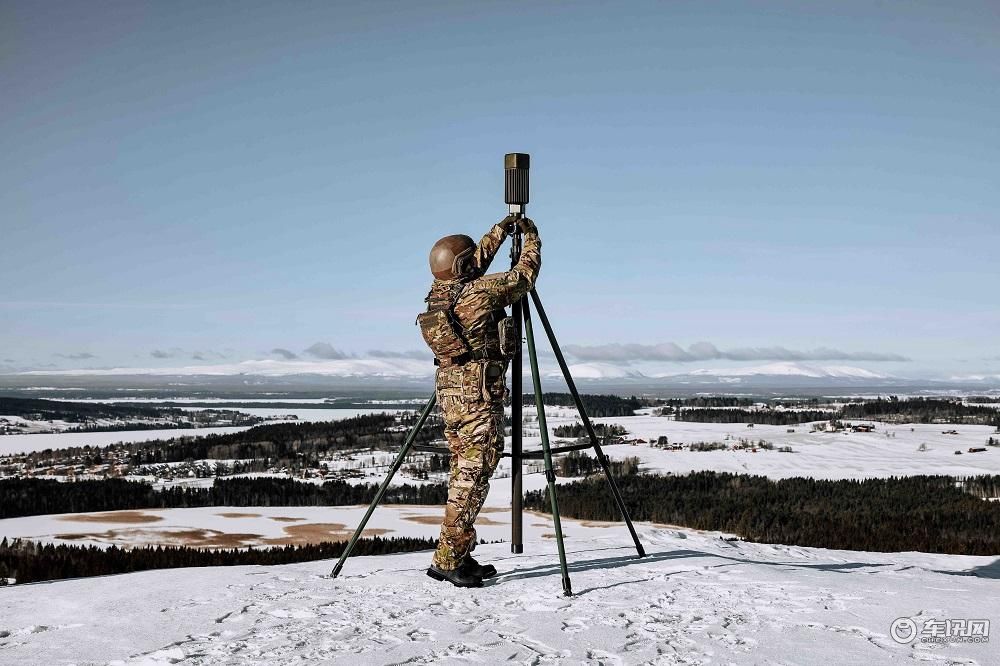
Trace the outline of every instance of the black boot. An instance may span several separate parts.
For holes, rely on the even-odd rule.
[[[463,559],[462,566],[466,568],[471,572],[478,574],[480,578],[487,579],[497,575],[497,569],[491,564],[481,565],[469,554]]]
[[[442,581],[445,580],[458,587],[482,587],[482,576],[479,575],[477,570],[471,568],[463,561],[459,567],[453,570],[443,570],[432,564],[427,571],[427,575],[436,580]]]

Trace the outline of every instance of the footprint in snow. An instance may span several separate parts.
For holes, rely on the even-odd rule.
[[[587,630],[588,626],[582,619],[576,618],[573,618],[563,621],[562,631],[568,633],[577,633]]]
[[[411,641],[418,642],[432,641],[436,633],[428,629],[418,628],[407,633],[407,635]]]

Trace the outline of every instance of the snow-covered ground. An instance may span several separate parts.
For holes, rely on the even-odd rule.
[[[782,426],[727,424],[685,422],[652,415],[645,410],[638,416],[592,419],[596,423],[619,424],[627,430],[629,439],[645,439],[646,443],[605,446],[605,452],[612,458],[639,457],[642,472],[679,473],[707,470],[765,475],[771,478],[810,477],[827,479],[866,478],[928,474],[956,475],[1000,474],[1000,448],[988,447],[985,452],[968,453],[968,448],[983,448],[990,437],[1000,441],[1000,435],[990,426],[927,424],[894,425],[851,419],[854,424],[874,423],[876,430],[870,433],[812,433],[810,424]],[[774,451],[668,451],[651,446],[648,440],[654,440],[665,435],[671,443],[719,442],[731,447],[743,438],[756,442],[762,439],[778,447],[791,446],[793,453]],[[579,421],[573,409],[545,407],[549,429]],[[536,423],[526,425],[524,449],[540,447]],[[533,419],[536,411],[525,407],[526,418]],[[957,430],[957,435],[943,433],[950,430]]]
[[[895,618],[912,618],[920,629],[928,620],[990,619],[993,631],[1000,617],[1000,566],[996,557],[864,553],[722,541],[716,533],[639,525],[648,556],[640,561],[626,540],[599,527],[579,527],[566,542],[575,597],[563,597],[554,540],[542,538],[527,540],[524,555],[512,555],[505,544],[479,545],[476,556],[496,564],[501,574],[482,589],[463,590],[424,576],[430,552],[350,559],[338,580],[329,578],[332,560],[292,565],[167,570],[0,588],[0,663],[7,664],[403,664],[513,663],[524,664],[870,664],[893,663],[996,664],[994,646],[966,643],[897,643],[889,634]]]
[[[794,452],[765,451],[666,451],[644,444],[606,447],[610,457],[637,456],[643,464],[641,470],[680,473],[705,470],[724,472],[761,474],[773,478],[810,477],[827,479],[866,478],[928,474],[956,475],[1000,474],[1000,448],[988,447],[985,452],[968,453],[968,448],[984,448],[989,438],[1000,439],[994,428],[986,426],[927,424],[892,425],[875,423],[875,432],[810,433],[810,425],[779,426],[755,425],[752,429],[743,424],[719,424],[680,422],[655,416],[594,419],[598,422],[620,424],[628,430],[630,438],[655,439],[661,435],[667,436],[671,443],[718,442],[731,445],[743,437],[755,442],[764,439],[776,447],[791,446]],[[550,418],[550,425],[557,425],[565,421]],[[958,435],[942,433],[954,429]],[[871,423],[853,419],[852,423]]]
[[[631,437],[651,440],[665,434],[672,444],[719,441],[732,445],[741,437],[771,441],[776,446],[792,446],[792,454],[775,450],[743,451],[667,451],[645,444],[608,445],[605,450],[611,458],[639,457],[643,473],[676,473],[709,470],[759,474],[774,478],[805,476],[832,479],[937,474],[957,475],[1000,474],[1000,448],[988,447],[985,452],[954,455],[954,451],[983,446],[993,429],[984,426],[936,425],[877,426],[875,433],[809,433],[809,426],[756,426],[751,430],[740,424],[711,424],[679,422],[646,414],[632,417],[595,419],[599,422],[623,424]],[[177,544],[181,534],[205,545],[269,545],[310,533],[317,540],[337,539],[356,525],[363,514],[363,507],[214,507],[189,509],[143,510],[145,518],[133,523],[111,513],[81,521],[67,516],[39,516],[0,520],[0,536],[30,538],[42,541],[106,545]],[[439,507],[396,507],[386,504],[376,512],[369,527],[387,534],[434,537]],[[497,470],[480,524],[480,536],[488,540],[509,538],[510,460],[505,457]],[[394,455],[390,452],[370,452],[331,462],[331,469],[368,464],[374,455],[379,466],[360,470],[366,475],[351,482],[380,483]],[[574,411],[567,408],[546,408],[550,428],[576,421]],[[544,488],[544,476],[538,472],[524,474],[525,491]],[[536,424],[529,422],[525,430],[525,450],[540,446]],[[174,484],[208,486],[213,478],[179,480]],[[540,461],[526,461],[526,470],[540,470]],[[537,535],[530,519],[525,520],[526,535]],[[399,473],[393,483],[418,483]],[[530,421],[536,413],[532,408],[524,410]],[[948,436],[941,431],[953,429],[960,434]],[[252,516],[220,516],[224,514],[257,514]],[[573,521],[567,521],[567,532],[572,533]],[[559,477],[559,484],[573,481]],[[926,451],[917,451],[925,443]]]
[[[184,436],[203,436],[209,434],[223,434],[245,430],[252,426],[237,426],[190,429],[176,429],[73,433],[0,435],[0,455],[78,446],[104,446],[118,442],[129,443]],[[298,421],[331,421],[345,419],[364,414],[383,413],[393,413],[407,410],[387,409],[294,409],[250,408],[239,410],[257,416],[296,415]],[[197,412],[200,408],[188,408]]]
[[[476,556],[496,564],[501,574],[481,590],[461,590],[424,576],[430,552],[351,559],[338,580],[328,578],[333,561],[280,566],[169,570],[0,588],[0,663],[270,664],[313,663],[397,664],[444,663],[612,664],[663,663],[867,664],[917,662],[997,664],[989,644],[896,642],[889,633],[895,618],[912,618],[920,629],[928,620],[990,620],[993,629],[1000,620],[1000,558],[908,553],[868,553],[724,541],[719,534],[646,523],[636,524],[649,556],[638,561],[622,524],[563,519],[575,597],[563,597],[551,520],[543,515],[525,514],[525,554],[511,555],[507,543],[479,545]],[[874,433],[809,433],[809,426],[777,427],[686,423],[647,415],[596,421],[622,423],[634,438],[668,436],[671,442],[721,441],[749,437],[792,446],[795,453],[662,451],[643,444],[608,446],[611,457],[639,456],[646,471],[730,470],[760,473],[777,478],[804,475],[838,478],[926,473],[959,474],[1000,473],[1000,450],[957,456],[952,451],[982,445],[991,429],[969,426],[882,426]],[[175,543],[194,534],[205,545],[246,545],[313,537],[342,538],[357,524],[365,507],[215,507],[199,509],[143,510],[128,515],[46,516],[0,520],[0,535],[56,540],[60,534],[86,534],[74,543]],[[381,506],[368,526],[372,533],[434,537],[441,507]],[[510,539],[510,481],[496,478],[476,528],[483,540]],[[572,409],[551,408],[550,426],[574,422]],[[526,491],[544,487],[544,476],[530,473],[523,478]],[[529,422],[526,448],[538,445]]]

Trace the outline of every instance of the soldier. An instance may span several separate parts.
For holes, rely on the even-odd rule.
[[[480,587],[483,579],[496,575],[495,566],[479,564],[470,554],[476,543],[475,521],[487,495],[490,480],[504,449],[504,404],[510,402],[504,376],[518,346],[513,318],[503,309],[525,296],[533,287],[540,268],[540,238],[531,219],[510,215],[492,228],[477,245],[465,234],[442,237],[430,251],[430,267],[435,279],[426,300],[429,308],[417,318],[423,337],[435,355],[437,401],[444,420],[445,432],[451,453],[449,493],[438,546],[427,574],[437,580],[446,580],[459,587]],[[523,233],[523,248],[517,264],[507,272],[484,275],[500,247],[517,225]]]

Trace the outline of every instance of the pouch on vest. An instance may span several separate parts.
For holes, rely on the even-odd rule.
[[[498,329],[499,344],[501,356],[506,359],[512,359],[516,354],[518,350],[520,341],[517,335],[514,318],[509,316],[499,320],[497,325]]]
[[[462,365],[462,397],[464,402],[481,402],[484,398],[484,364],[481,362],[473,362]]]
[[[492,402],[502,402],[509,405],[510,395],[505,383],[506,367],[506,362],[494,361],[489,361],[484,364],[483,381],[483,395],[486,400]]]
[[[456,330],[448,311],[444,309],[438,309],[419,314],[416,321],[420,328],[422,336],[436,358],[443,360],[450,359],[472,351],[469,346]]]

